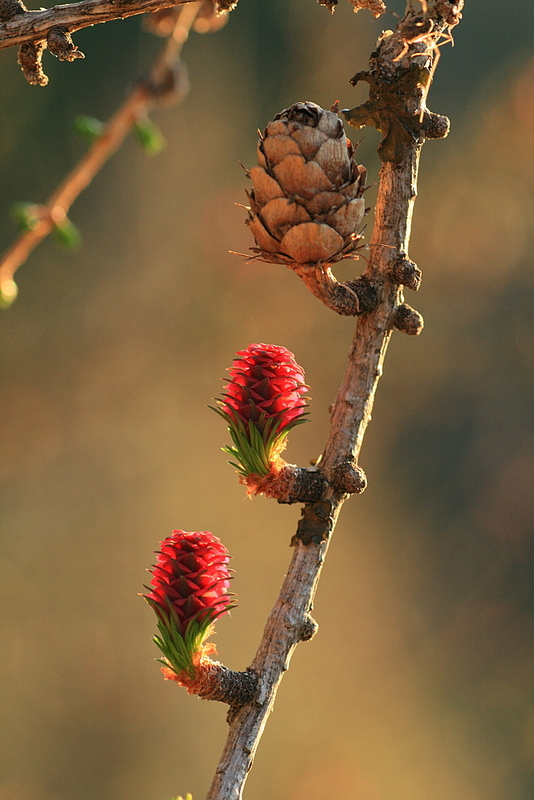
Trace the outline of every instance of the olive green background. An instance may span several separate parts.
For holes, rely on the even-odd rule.
[[[353,12],[344,0],[333,17],[312,0],[241,0],[226,28],[214,35],[192,35],[184,51],[193,89],[183,105],[153,113],[169,144],[158,157],[148,158],[131,137],[72,208],[71,218],[82,230],[84,247],[72,256],[47,239],[18,272],[19,299],[1,318],[0,800],[167,800],[178,793],[204,797],[225,739],[225,706],[199,701],[161,679],[155,659],[153,613],[138,596],[159,541],[174,528],[214,531],[233,554],[239,607],[216,626],[220,659],[237,670],[250,664],[291,555],[289,544],[300,511],[259,498],[248,501],[219,448],[230,441],[221,420],[209,408],[236,350],[261,341],[286,345],[305,369],[313,396],[311,422],[292,432],[286,457],[304,466],[321,452],[327,434],[328,413],[346,364],[355,321],[337,317],[316,301],[289,270],[271,265],[247,265],[228,250],[246,251],[253,241],[243,223],[246,180],[238,161],[253,165],[257,128],[298,99],[351,108],[366,96],[347,81],[364,67],[379,31],[396,23]],[[410,254],[424,271],[421,291],[406,297],[425,316],[426,328],[418,340],[394,333],[361,457],[370,487],[343,509],[320,585],[314,612],[321,628],[313,641],[298,647],[282,686],[245,791],[246,800],[531,800],[534,796],[534,427],[533,423],[534,7],[531,1],[466,0],[464,19],[443,51],[428,105],[453,119],[450,138],[425,145]],[[45,54],[48,88],[27,86],[11,50],[0,52],[0,245],[6,248],[15,234],[8,210],[15,201],[43,201],[86,148],[73,134],[73,118],[82,112],[105,120],[118,107],[128,86],[147,68],[160,43],[134,18],[81,31],[74,37],[87,59],[66,65]],[[375,183],[377,131],[348,131]],[[344,262],[336,272],[343,280],[361,271],[364,262]]]

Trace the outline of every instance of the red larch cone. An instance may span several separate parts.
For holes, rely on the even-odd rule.
[[[286,444],[287,435],[292,428],[306,420],[306,406],[303,395],[309,390],[304,381],[304,373],[291,352],[281,346],[260,343],[251,345],[245,350],[238,352],[230,370],[230,379],[222,400],[218,400],[219,407],[215,409],[227,422],[234,446],[222,448],[237,461],[232,463],[251,493],[269,493],[264,490],[287,464],[280,456]]]
[[[153,576],[147,594],[143,595],[156,613],[160,635],[153,638],[163,655],[164,675],[186,686],[199,680],[199,672],[212,661],[207,656],[216,651],[215,646],[204,642],[213,631],[213,622],[235,605],[228,592],[231,576],[228,568],[229,554],[218,538],[208,531],[188,532],[177,530],[162,542],[157,561],[151,571]]]

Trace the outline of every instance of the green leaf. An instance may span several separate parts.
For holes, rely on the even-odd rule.
[[[18,288],[15,282],[11,279],[6,279],[0,283],[0,309],[4,310],[10,307],[16,299],[18,292]]]
[[[166,143],[163,135],[160,130],[148,117],[144,117],[135,122],[134,130],[138,140],[146,154],[151,155],[156,155],[163,149]]]
[[[92,142],[97,138],[102,135],[105,126],[103,122],[93,117],[84,115],[78,115],[74,121],[74,127],[77,134],[83,138]]]
[[[223,451],[239,462],[237,465],[234,461],[228,462],[243,476],[254,474],[261,476],[268,476],[273,460],[273,453],[285,439],[292,428],[307,421],[306,417],[309,412],[303,412],[300,416],[284,427],[282,433],[278,432],[282,423],[282,418],[267,418],[265,414],[261,415],[257,423],[248,422],[248,430],[240,417],[234,418],[220,407],[209,406],[226,421],[233,443],[232,447],[228,446],[222,447]],[[221,406],[223,401],[217,401]],[[305,404],[301,407],[306,408]]]
[[[39,225],[40,219],[38,212],[39,210],[39,206],[33,203],[27,202],[17,202],[11,206],[10,211],[12,217],[22,231],[26,231],[35,229]]]
[[[163,619],[161,607],[150,597],[142,595],[156,612],[158,617],[157,625],[160,635],[153,636],[153,640],[165,658],[157,660],[165,666],[173,669],[176,674],[187,672],[193,679],[195,672],[193,664],[193,656],[201,650],[204,642],[210,634],[213,623],[221,615],[236,605],[231,603],[231,596],[227,595],[229,604],[222,609],[213,610],[200,621],[199,616],[202,610],[190,620],[183,635],[178,627],[178,618],[172,604],[168,600],[168,612]]]
[[[61,223],[54,223],[53,234],[57,242],[66,250],[72,252],[78,250],[82,242],[81,234],[76,225],[66,218]]]

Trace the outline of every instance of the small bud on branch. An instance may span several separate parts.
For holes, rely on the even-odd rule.
[[[354,460],[347,460],[341,462],[334,467],[331,481],[333,486],[336,491],[350,494],[359,494],[363,492],[367,486],[367,478],[362,468],[358,466]]]
[[[409,335],[418,335],[422,332],[424,325],[424,321],[421,314],[406,303],[402,303],[397,309],[394,319],[395,328]]]
[[[421,271],[414,262],[405,256],[399,256],[394,262],[391,267],[391,278],[396,282],[403,285],[407,288],[416,291],[419,289],[421,281]]]

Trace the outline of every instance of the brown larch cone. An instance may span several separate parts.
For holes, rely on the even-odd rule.
[[[361,236],[359,232],[365,211],[365,203],[362,195],[365,185],[366,169],[355,161],[352,143],[346,138],[342,123],[335,112],[324,110],[313,102],[296,103],[279,114],[268,125],[258,143],[258,164],[248,172],[254,187],[248,194],[250,201],[248,224],[255,238],[257,247],[252,248],[258,260],[295,267],[304,264],[330,264],[355,254]]]

